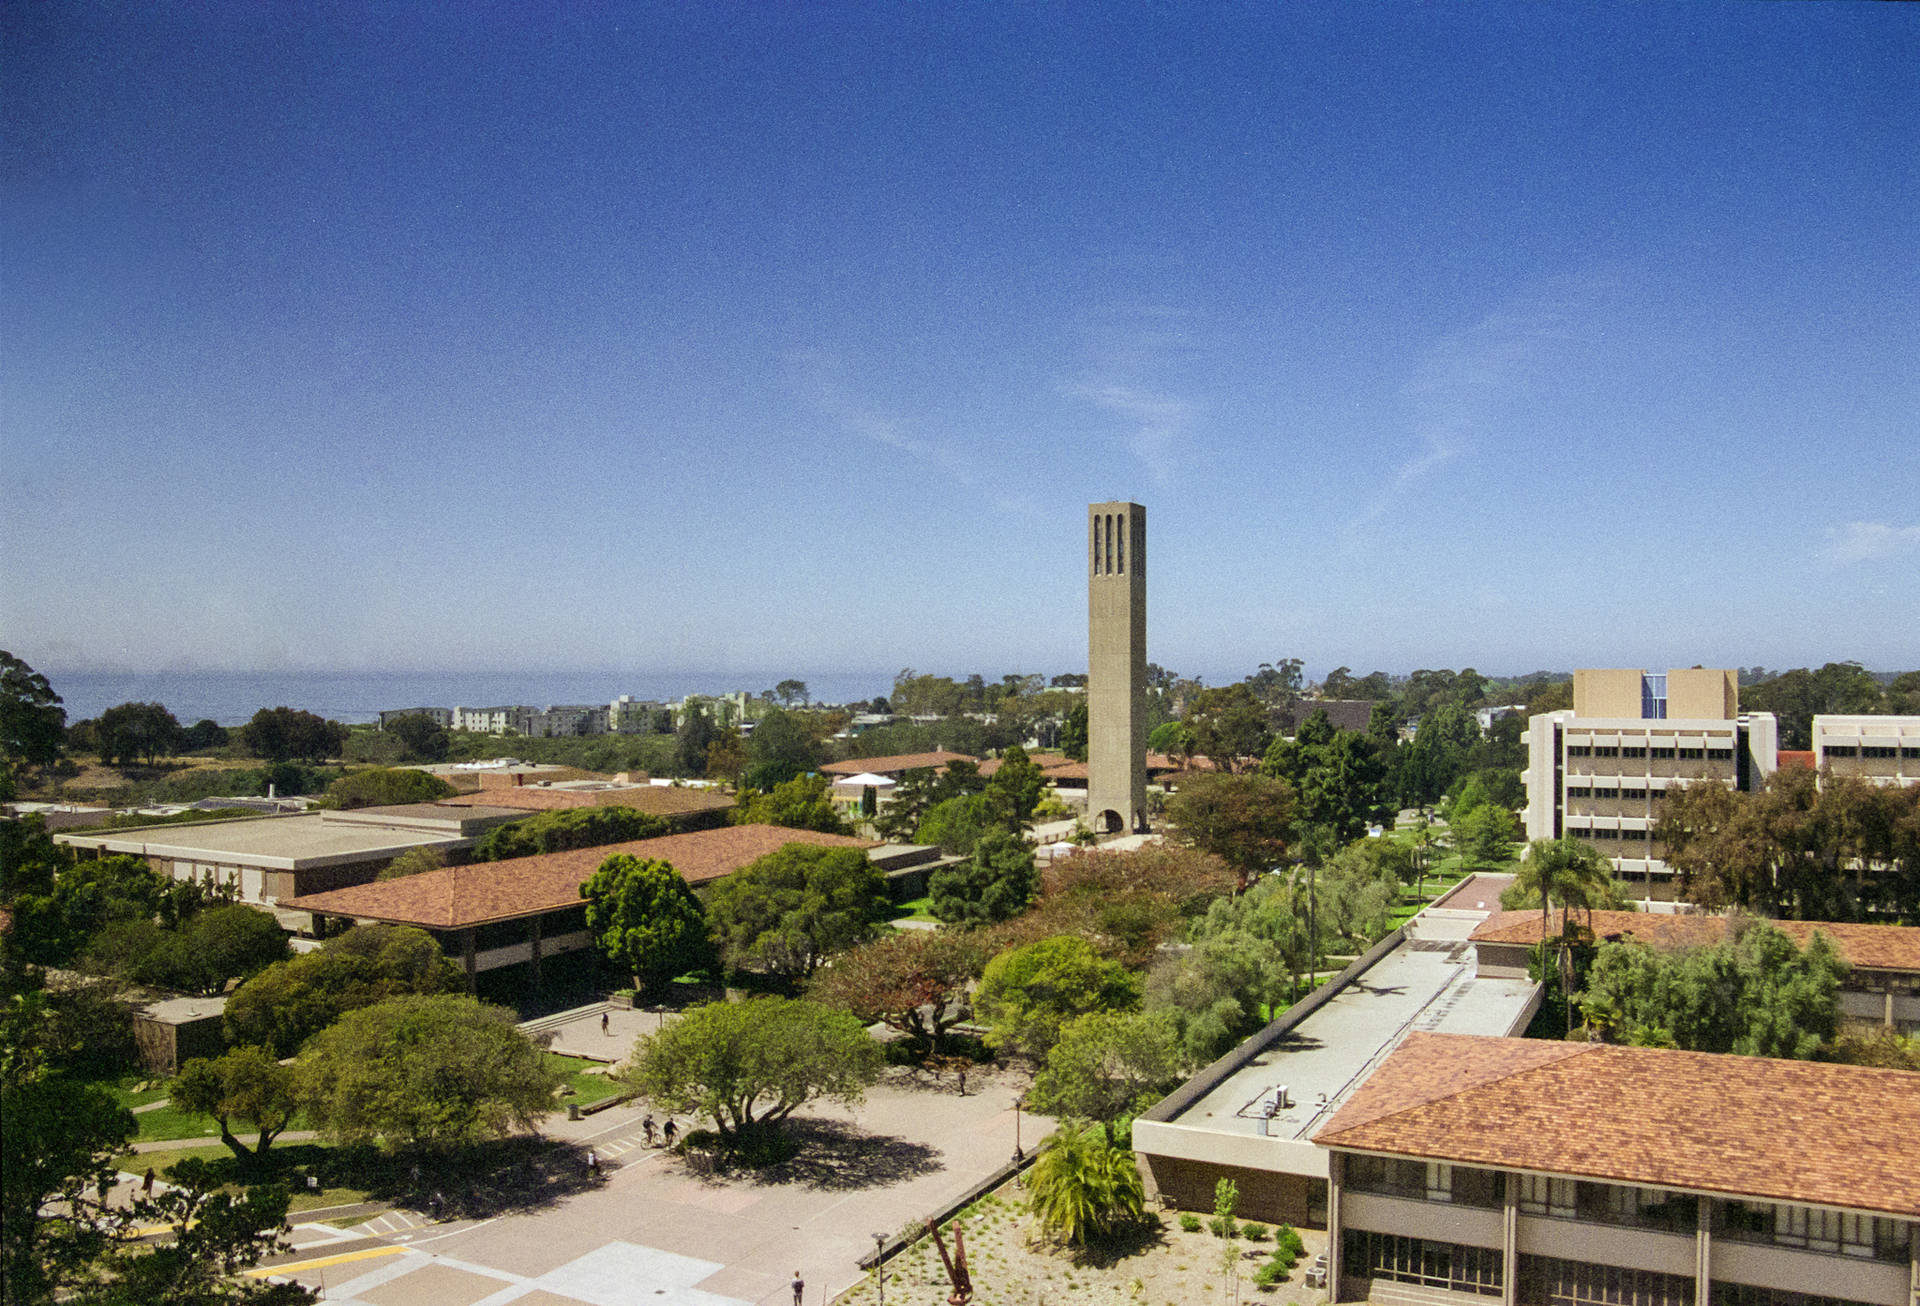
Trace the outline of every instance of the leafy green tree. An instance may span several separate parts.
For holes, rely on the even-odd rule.
[[[322,760],[340,755],[348,734],[346,727],[310,712],[282,707],[260,709],[239,732],[241,744],[251,754],[274,762]]]
[[[17,777],[22,768],[50,766],[61,757],[65,741],[66,713],[46,677],[9,652],[0,649],[0,802],[13,798]]]
[[[272,1141],[290,1124],[297,1110],[297,1079],[292,1067],[280,1063],[269,1050],[256,1046],[234,1047],[216,1058],[193,1058],[183,1065],[171,1088],[170,1101],[175,1110],[212,1116],[219,1127],[221,1139],[243,1163],[263,1158]],[[251,1150],[233,1134],[230,1121],[249,1122],[257,1132],[257,1144]]]
[[[460,993],[465,987],[464,973],[425,931],[398,925],[366,924],[326,941],[320,948],[269,966],[249,979],[230,996],[222,1021],[229,1040],[237,1044],[265,1046],[277,1058],[291,1057],[311,1037],[350,1011],[398,996]]]
[[[587,922],[601,953],[633,975],[637,987],[657,986],[685,973],[713,970],[717,964],[705,908],[684,879],[668,862],[619,854],[608,857],[580,889],[587,902]]]
[[[733,824],[762,824],[846,835],[852,831],[831,800],[829,782],[821,775],[803,775],[774,785],[770,792],[762,793],[750,788],[743,789],[736,806],[728,815]]]
[[[383,881],[403,878],[445,868],[446,856],[437,848],[430,846],[422,846],[411,849],[397,857],[379,872],[377,878]]]
[[[1110,1146],[1100,1125],[1066,1122],[1044,1142],[1028,1179],[1029,1209],[1046,1233],[1070,1245],[1082,1245],[1145,1217],[1144,1189],[1132,1152]]]
[[[1244,904],[1222,900],[1195,927],[1192,946],[1158,956],[1146,979],[1145,1009],[1169,1021],[1187,1063],[1198,1065],[1213,1061],[1263,1025],[1269,1009],[1284,1006],[1293,972],[1279,943],[1250,926]]]
[[[1192,736],[1196,753],[1206,756],[1223,772],[1237,772],[1247,768],[1247,759],[1259,759],[1265,754],[1272,737],[1267,707],[1246,683],[1221,688],[1202,690],[1194,698],[1183,721]]]
[[[1089,712],[1087,702],[1082,698],[1070,707],[1065,714],[1059,734],[1058,747],[1071,760],[1085,762],[1087,758],[1089,741],[1088,726]]]
[[[1385,789],[1387,774],[1376,743],[1362,733],[1335,729],[1322,708],[1302,723],[1294,739],[1276,738],[1268,748],[1260,768],[1263,774],[1287,780],[1296,791],[1298,818],[1303,824],[1328,829],[1336,841],[1346,843],[1362,835],[1370,825],[1391,815]]]
[[[950,798],[938,803],[928,811],[915,834],[916,843],[938,845],[944,852],[961,856],[971,856],[975,847],[984,836],[992,832],[1006,830],[985,794],[973,793]]]
[[[810,701],[810,694],[806,682],[796,679],[784,679],[775,686],[772,694],[784,704],[790,706],[796,702],[804,704]]]
[[[855,1107],[863,1100],[865,1089],[877,1081],[885,1063],[881,1050],[852,1013],[804,1000],[761,998],[738,1003],[715,1003],[696,1007],[641,1042],[631,1062],[620,1069],[620,1076],[664,1110],[711,1118],[722,1137],[732,1142],[777,1125],[806,1103],[824,1099]]]
[[[288,938],[272,915],[252,907],[228,904],[201,911],[176,930],[164,930],[154,937],[154,946],[131,962],[129,977],[139,982],[191,993],[210,994],[219,992],[230,980],[244,978],[288,956]]]
[[[1387,840],[1362,840],[1335,854],[1319,870],[1315,887],[1315,913],[1322,931],[1335,943],[1356,954],[1392,931],[1392,909],[1398,904],[1402,881],[1394,866],[1396,858],[1370,856],[1371,846]]]
[[[1025,910],[1039,893],[1040,878],[1031,846],[1022,838],[1002,830],[989,830],[978,839],[968,860],[934,872],[929,881],[932,914],[949,925],[978,925],[1008,919]]]
[[[1567,1023],[1571,1026],[1571,1001],[1574,982],[1573,948],[1577,933],[1571,919],[1574,907],[1587,910],[1590,936],[1591,911],[1612,890],[1611,864],[1596,848],[1582,840],[1566,837],[1555,840],[1535,840],[1527,847],[1511,890],[1520,895],[1538,895],[1542,909],[1542,943],[1554,936],[1550,921],[1551,906],[1558,902],[1563,918],[1557,937],[1560,962],[1560,982]]]
[[[430,716],[425,713],[407,713],[387,721],[382,730],[397,738],[402,745],[406,759],[422,762],[438,762],[447,759],[451,742],[449,732]]]
[[[988,960],[990,950],[984,935],[975,932],[904,930],[882,936],[836,957],[832,964],[816,972],[806,988],[809,999],[848,1010],[864,1023],[882,1023],[910,1038],[922,1052],[938,1050],[949,1028],[972,1017],[967,991]]]
[[[160,758],[177,753],[182,748],[184,732],[175,717],[162,704],[129,702],[105,710],[94,723],[93,737],[102,762],[108,765],[151,764]]]
[[[1293,787],[1284,780],[1262,775],[1199,774],[1187,778],[1166,805],[1165,816],[1179,842],[1217,855],[1240,875],[1243,887],[1258,875],[1278,865],[1286,856],[1293,831],[1296,803]]]
[[[1084,938],[1061,936],[1042,940],[1001,954],[986,966],[975,1000],[975,1010],[990,1027],[984,1039],[992,1047],[1043,1061],[1058,1039],[1061,1028],[1071,1018],[1094,1011],[1133,1011],[1140,1003],[1140,982],[1119,964],[1100,957]]]
[[[514,1013],[458,995],[403,996],[349,1012],[310,1040],[299,1059],[300,1095],[307,1112],[323,1132],[342,1143],[379,1142],[389,1146],[456,1147],[533,1126],[551,1109],[560,1078],[544,1066],[540,1050],[516,1027]]]
[[[1026,1098],[1030,1110],[1065,1118],[1082,1118],[1107,1123],[1142,1112],[1179,1083],[1185,1067],[1175,1023],[1163,1012],[1095,1012],[1070,1020],[1063,1028]]]
[[[914,838],[925,816],[938,801],[935,795],[935,776],[932,768],[917,768],[906,771],[888,795],[877,816],[875,827],[883,837],[896,841]]]
[[[181,751],[190,754],[207,752],[224,747],[229,741],[229,732],[212,719],[203,718],[184,730],[181,743]]]
[[[1021,828],[1030,822],[1047,786],[1042,770],[1031,760],[1022,746],[1016,744],[1004,750],[999,768],[987,783],[985,793],[994,809],[1010,828]]]
[[[1811,749],[1811,719],[1818,714],[1870,714],[1884,711],[1884,691],[1878,681],[1857,662],[1830,662],[1817,670],[1795,669],[1740,690],[1742,710],[1774,712],[1778,723],[1780,746],[1789,749]]]
[[[1453,702],[1441,702],[1421,717],[1414,738],[1398,751],[1398,782],[1401,800],[1408,805],[1427,809],[1436,804],[1470,763],[1474,749],[1481,739],[1477,722],[1465,708]]]
[[[687,706],[675,735],[674,761],[680,775],[694,777],[703,776],[707,771],[709,749],[720,730],[703,704],[695,703]]]
[[[715,883],[707,893],[709,918],[727,964],[738,969],[756,965],[786,979],[801,979],[812,974],[827,956],[870,940],[887,913],[886,882],[863,851],[857,848],[831,848],[795,842],[762,857],[745,868]]]
[[[432,802],[455,794],[454,788],[443,779],[418,769],[377,767],[361,771],[335,781],[327,789],[325,797],[340,809],[348,809]]]
[[[757,721],[747,743],[747,765],[742,777],[742,784],[758,790],[768,790],[817,770],[822,758],[821,744],[807,715],[774,709]]]
[[[74,1306],[125,1306],[129,1303],[165,1302],[170,1306],[297,1306],[318,1300],[316,1293],[296,1283],[271,1283],[242,1274],[267,1256],[289,1249],[284,1237],[291,1191],[283,1184],[259,1184],[233,1190],[208,1162],[192,1157],[171,1167],[167,1189],[134,1199],[126,1214],[131,1221],[147,1226],[168,1226],[172,1232],[153,1245],[117,1251],[96,1266],[92,1281],[68,1300]]]
[[[1634,1043],[1699,1051],[1804,1059],[1817,1055],[1838,1031],[1838,988],[1848,968],[1826,934],[1817,931],[1804,952],[1780,931],[1752,918],[1736,917],[1726,940],[1708,947],[1666,949],[1635,941],[1601,944],[1588,971],[1580,1002],[1590,1024],[1608,1029]]]
[[[36,855],[46,859],[40,865],[53,870],[52,883],[44,893],[19,893],[13,898],[12,945],[24,959],[44,965],[65,965],[101,930],[117,922],[150,921],[168,897],[168,885],[142,858],[116,855],[80,860],[43,848]]]
[[[488,831],[474,847],[475,859],[495,861],[655,838],[669,833],[671,826],[662,818],[630,807],[612,805],[547,811]]]
[[[1507,860],[1517,833],[1517,821],[1513,813],[1490,802],[1485,802],[1456,817],[1450,826],[1454,845],[1463,858],[1463,865],[1469,868],[1483,868],[1501,865]]]

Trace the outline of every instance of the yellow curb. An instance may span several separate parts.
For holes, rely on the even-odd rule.
[[[402,1247],[380,1247],[332,1256],[253,1269],[245,1272],[248,1277],[262,1278],[325,1268],[340,1264],[402,1253],[408,1249]]]

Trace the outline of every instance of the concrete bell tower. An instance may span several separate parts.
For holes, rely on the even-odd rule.
[[[1092,503],[1088,515],[1089,611],[1088,755],[1089,764],[1088,823],[1099,833],[1141,832],[1146,829],[1145,706],[1146,672],[1146,526],[1144,506],[1129,502]]]

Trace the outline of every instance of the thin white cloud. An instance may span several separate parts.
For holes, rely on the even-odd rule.
[[[1920,525],[1896,526],[1883,522],[1853,521],[1840,526],[1828,527],[1825,532],[1826,542],[1820,553],[1827,561],[1840,564],[1850,564],[1891,558],[1912,551],[1920,551]]]
[[[1524,296],[1504,304],[1473,325],[1441,338],[1424,353],[1401,392],[1409,407],[1414,450],[1399,461],[1378,493],[1347,526],[1355,531],[1377,521],[1431,472],[1471,451],[1515,393],[1533,381],[1549,345],[1572,338],[1570,325],[1583,305],[1599,288],[1597,284],[1555,285],[1553,293]]]
[[[942,445],[916,437],[900,422],[877,411],[861,400],[843,380],[844,365],[837,355],[822,349],[798,348],[787,351],[782,357],[789,383],[802,402],[850,434],[933,463],[968,486],[978,483],[974,472]]]
[[[1065,395],[1088,401],[1104,411],[1118,416],[1132,429],[1126,440],[1128,449],[1145,464],[1157,485],[1164,486],[1170,482],[1175,457],[1202,411],[1199,405],[1177,397],[1118,382],[1082,383],[1064,388]]]

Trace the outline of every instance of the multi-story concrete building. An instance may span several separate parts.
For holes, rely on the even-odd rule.
[[[1621,669],[1575,671],[1573,709],[1532,716],[1528,730],[1526,838],[1574,837],[1590,841],[1612,860],[1619,875],[1649,898],[1672,898],[1671,877],[1653,833],[1666,792],[1695,780],[1714,779],[1741,790],[1757,789],[1776,766],[1777,728],[1772,713],[1739,714],[1736,671],[1695,668],[1657,674]]]
[[[470,708],[456,705],[451,711],[449,728],[462,731],[497,734],[518,733],[521,714],[529,709],[510,705],[492,707]]]
[[[1144,830],[1146,817],[1146,531],[1144,506],[1127,501],[1090,504],[1088,520],[1089,547],[1088,814],[1092,828],[1105,834]]]
[[[1920,784],[1920,716],[1816,715],[1812,721],[1812,740],[1815,766],[1824,774],[1861,777],[1877,784],[1908,786]]]
[[[383,710],[379,713],[379,727],[383,730],[388,729],[395,719],[410,716],[423,716],[444,729],[452,726],[453,713],[451,709],[440,707],[414,707],[414,708]]]
[[[1330,1153],[1329,1274],[1334,1300],[1391,1303],[1501,1302],[1505,1306],[1911,1306],[1920,1287],[1920,1074],[1896,1070],[1590,1044],[1416,1033],[1409,1036],[1314,1137]]]

